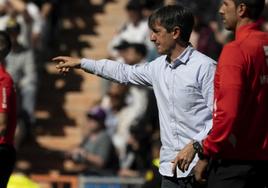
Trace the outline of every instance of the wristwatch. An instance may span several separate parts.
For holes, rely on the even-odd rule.
[[[197,141],[193,141],[193,147],[199,158],[199,159],[204,160],[202,159],[206,159],[209,157],[204,155],[202,145]]]

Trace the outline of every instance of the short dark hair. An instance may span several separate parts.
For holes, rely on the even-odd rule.
[[[158,9],[149,17],[149,21],[148,23],[150,28],[153,29],[155,23],[159,21],[161,25],[162,26],[169,32],[170,32],[177,26],[181,29],[181,33],[180,37],[183,42],[189,42],[190,36],[193,28],[194,22],[194,17],[191,11],[188,9],[180,5],[169,5]]]
[[[3,31],[0,31],[0,60],[2,60],[7,56],[11,49],[11,40],[7,32]]]
[[[248,15],[250,19],[257,20],[260,16],[265,6],[265,0],[233,0],[236,6],[238,6],[238,5],[243,3],[247,6],[248,14]]]

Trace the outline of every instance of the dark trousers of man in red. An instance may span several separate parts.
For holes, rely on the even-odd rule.
[[[0,187],[2,188],[6,188],[9,178],[13,170],[15,164],[16,158],[16,153],[14,147],[9,145],[4,144],[0,144]]]

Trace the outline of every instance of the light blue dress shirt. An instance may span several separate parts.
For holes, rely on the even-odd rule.
[[[105,59],[97,61],[88,59],[81,59],[81,68],[87,72],[95,74],[105,78],[125,84],[131,84],[149,86],[153,88],[156,97],[159,113],[160,131],[162,146],[160,152],[160,166],[159,170],[162,175],[167,176],[173,176],[172,169],[172,165],[171,161],[175,158],[178,152],[188,143],[193,140],[201,141],[208,133],[212,126],[213,87],[214,74],[216,66],[216,62],[210,58],[197,51],[189,45],[180,56],[173,62],[169,62],[166,55],[161,56],[153,61],[145,64],[132,66],[118,62]],[[183,173],[177,167],[177,177],[184,177],[188,175],[198,160],[196,156],[189,168],[189,170]]]

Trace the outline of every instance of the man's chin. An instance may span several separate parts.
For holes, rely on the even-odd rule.
[[[166,53],[160,50],[157,50],[158,54],[161,55],[165,55]]]
[[[229,25],[225,23],[224,24],[224,28],[229,31],[233,31],[235,29]]]

